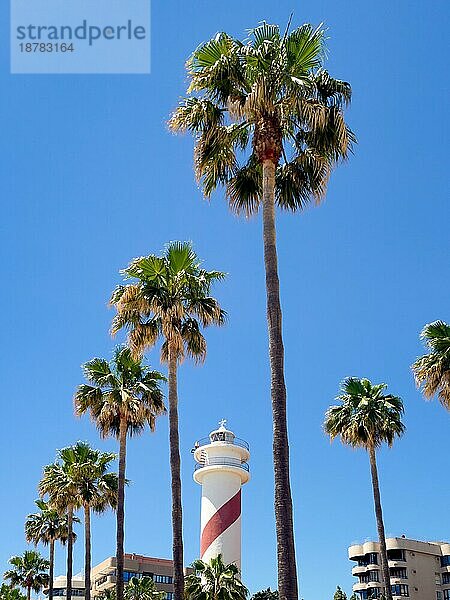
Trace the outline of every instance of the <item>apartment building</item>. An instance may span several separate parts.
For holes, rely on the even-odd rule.
[[[386,539],[391,588],[394,598],[409,598],[413,600],[450,600],[450,543],[440,542],[425,542],[396,537]],[[359,600],[367,600],[379,598],[384,586],[380,556],[380,546],[378,542],[367,542],[363,544],[350,546],[348,550],[349,559],[357,563],[352,569],[352,574],[359,579],[353,586],[353,590],[356,594]]]
[[[124,580],[126,584],[133,577],[139,577],[148,576],[152,578],[159,590],[166,592],[166,600],[172,600],[173,596],[173,561],[168,559],[155,558],[136,554],[124,554]],[[100,596],[106,590],[114,587],[116,582],[116,557],[110,557],[94,567],[91,571],[91,593],[93,598]],[[185,574],[192,573],[192,569],[185,567]]]

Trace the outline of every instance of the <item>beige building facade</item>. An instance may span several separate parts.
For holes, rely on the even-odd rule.
[[[391,589],[395,599],[408,598],[412,600],[450,600],[450,543],[442,542],[426,542],[400,538],[386,538]],[[350,546],[348,551],[349,559],[357,563],[352,569],[352,574],[359,580],[353,585],[353,589],[359,600],[367,600],[380,597],[384,584],[381,567],[380,552],[380,546],[378,542],[366,542],[363,544]]]
[[[159,590],[166,592],[166,600],[172,600],[173,596],[173,561],[168,559],[155,558],[137,554],[124,554],[124,578],[125,584],[133,577],[139,577],[148,576],[152,578]],[[91,569],[91,593],[93,598],[100,596],[105,590],[113,588],[116,582],[116,557],[110,557]],[[192,569],[186,568],[184,573],[188,574],[192,572]]]
[[[81,575],[77,575],[72,578],[72,600],[84,600],[85,594],[85,584],[84,579]],[[67,580],[66,576],[59,576],[54,579],[53,584],[53,597],[66,597]],[[43,593],[48,596],[48,588],[44,588]]]

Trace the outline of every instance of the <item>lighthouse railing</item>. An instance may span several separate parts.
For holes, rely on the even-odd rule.
[[[201,462],[195,464],[195,470],[211,466],[230,466],[240,468],[248,472],[249,470],[249,463],[241,462],[237,459],[222,457],[208,457]]]
[[[246,441],[236,437],[232,440],[219,440],[212,442],[209,436],[196,441],[195,444],[194,449],[200,448],[200,447],[212,444],[213,443],[225,443],[235,445],[249,450],[249,445]]]

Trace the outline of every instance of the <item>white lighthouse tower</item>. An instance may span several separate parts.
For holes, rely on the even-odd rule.
[[[195,442],[194,455],[196,462],[194,480],[202,486],[201,515],[201,532],[200,555],[202,560],[207,562],[221,554],[225,564],[234,563],[241,570],[241,486],[250,480],[248,461],[250,456],[249,447],[246,442],[235,437],[234,433],[226,428],[226,421],[222,420],[218,429],[210,433],[209,437]]]

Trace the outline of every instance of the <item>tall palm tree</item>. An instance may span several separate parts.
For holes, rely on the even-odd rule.
[[[49,507],[54,509],[63,515],[67,515],[67,528],[68,532],[67,545],[66,595],[67,599],[70,600],[72,596],[73,554],[73,545],[74,541],[73,530],[73,523],[79,520],[73,515],[81,506],[81,500],[78,491],[78,476],[80,465],[78,458],[76,445],[66,447],[57,451],[57,460],[52,464],[45,466],[43,470],[43,475],[38,487],[41,498],[48,494],[48,501]]]
[[[278,583],[281,600],[297,600],[298,594],[289,467],[289,455],[284,368],[284,354],[276,240],[275,207],[294,212],[302,210],[312,201],[318,204],[324,197],[331,170],[338,161],[346,158],[355,139],[344,120],[343,107],[350,102],[351,89],[348,83],[333,78],[323,69],[324,49],[324,29],[306,24],[290,32],[281,33],[278,26],[264,23],[249,32],[249,36],[244,43],[225,33],[220,33],[196,49],[186,65],[190,83],[187,98],[182,101],[170,119],[169,125],[173,131],[191,131],[195,138],[194,160],[196,175],[208,199],[218,186],[224,186],[229,205],[234,212],[253,215],[262,207],[263,235],[273,423],[273,454],[275,481],[275,512],[277,539]]]
[[[27,542],[32,543],[36,546],[41,543],[45,546],[49,545],[49,581],[48,596],[49,600],[53,599],[54,562],[55,550],[55,542],[59,540],[62,544],[66,543],[68,536],[67,515],[61,515],[56,510],[49,507],[48,503],[40,499],[35,501],[40,512],[28,515],[25,524],[25,534]]]
[[[246,600],[248,594],[248,590],[241,581],[239,577],[239,571],[236,565],[232,563],[227,565],[223,561],[222,556],[220,553],[216,558],[212,558],[210,562],[206,563],[201,560],[194,561],[193,566],[195,573],[186,577],[185,600]]]
[[[152,578],[148,576],[145,576],[140,578],[136,577],[131,578],[125,587],[124,594],[125,600],[164,600],[166,597],[166,592],[158,590]]]
[[[163,397],[160,385],[165,379],[161,373],[152,370],[140,360],[133,357],[129,348],[125,346],[117,346],[114,351],[113,359],[109,362],[101,358],[95,358],[83,365],[84,376],[89,383],[78,386],[74,397],[75,411],[78,417],[88,412],[103,438],[114,436],[119,440],[119,457],[117,503],[116,594],[117,600],[123,600],[124,538],[124,510],[127,437],[141,434],[147,426],[154,432],[156,418],[165,412]]]
[[[134,355],[140,356],[146,348],[152,347],[160,337],[164,339],[161,350],[161,361],[168,364],[170,464],[171,472],[173,547],[174,575],[174,600],[182,600],[184,589],[181,485],[178,416],[178,401],[177,372],[178,366],[187,355],[199,363],[206,358],[206,342],[200,328],[213,324],[220,325],[224,324],[225,315],[218,303],[210,294],[212,284],[223,279],[225,274],[217,271],[207,271],[201,268],[200,261],[190,243],[173,242],[168,244],[162,256],[153,255],[134,259],[122,273],[128,279],[135,279],[134,283],[118,286],[112,295],[111,303],[118,310],[112,325],[113,334],[124,328],[129,330],[128,342]]]
[[[38,594],[43,587],[48,584],[49,577],[48,572],[49,566],[49,561],[41,556],[39,552],[32,550],[27,550],[21,555],[10,557],[9,562],[12,568],[4,573],[4,579],[9,580],[12,586],[18,586],[26,589],[27,595],[27,600],[30,600],[32,590]]]
[[[423,329],[420,336],[429,350],[429,353],[424,355],[416,360],[412,366],[417,386],[421,387],[426,398],[430,399],[437,393],[439,400],[444,407],[450,410],[450,325],[440,320],[427,324]]]
[[[77,482],[77,495],[84,512],[85,538],[85,600],[91,600],[91,582],[90,578],[91,566],[91,511],[100,514],[111,508],[115,509],[117,505],[118,479],[117,474],[108,471],[111,462],[117,458],[115,453],[101,452],[91,448],[88,443],[78,442],[74,447],[78,469],[74,474]]]
[[[377,449],[384,443],[391,447],[396,437],[400,437],[405,429],[401,419],[404,411],[402,400],[398,397],[383,392],[387,387],[385,383],[373,385],[368,379],[346,378],[341,385],[341,393],[337,398],[342,404],[331,407],[327,410],[324,425],[325,430],[332,440],[339,436],[342,442],[354,448],[363,448],[369,453],[376,519],[381,552],[381,565],[385,588],[385,595],[388,600],[392,600],[392,596],[381,501],[376,456]]]

